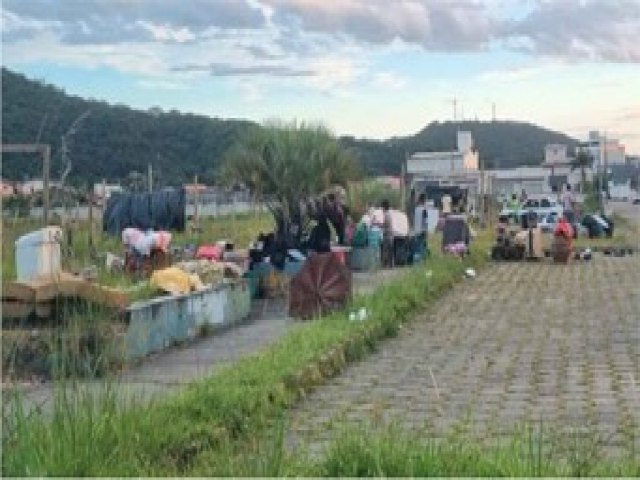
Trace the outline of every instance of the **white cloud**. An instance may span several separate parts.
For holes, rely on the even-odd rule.
[[[154,40],[161,42],[170,42],[183,43],[195,40],[196,36],[186,27],[180,27],[176,28],[169,25],[160,25],[142,20],[138,20],[137,24],[150,32]]]
[[[355,83],[364,71],[364,66],[357,62],[348,58],[334,57],[325,57],[309,62],[308,66],[315,73],[307,81],[308,84],[320,90],[331,90],[340,87],[348,87]]]
[[[396,90],[400,90],[404,88],[407,84],[407,80],[393,72],[382,72],[374,75],[373,82],[374,86],[384,89]]]

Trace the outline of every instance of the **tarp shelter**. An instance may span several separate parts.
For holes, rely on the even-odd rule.
[[[185,231],[185,223],[186,195],[184,189],[177,190],[166,190],[150,193],[122,193],[113,195],[108,199],[103,218],[103,231],[118,236],[124,228],[133,227],[142,230],[152,230]]]

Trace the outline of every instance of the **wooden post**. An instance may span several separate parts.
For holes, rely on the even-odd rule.
[[[88,195],[88,219],[89,223],[88,240],[89,251],[92,252],[94,243],[93,240],[94,231],[93,212],[93,193],[91,190]]]
[[[196,231],[199,231],[200,222],[199,221],[199,196],[198,179],[198,175],[195,175],[194,182],[194,189],[195,187],[194,196],[194,223]]]
[[[43,221],[45,225],[48,225],[49,217],[49,209],[50,205],[49,188],[50,166],[50,156],[51,150],[49,145],[44,145],[42,150],[43,160]]]

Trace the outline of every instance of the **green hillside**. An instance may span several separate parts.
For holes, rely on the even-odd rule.
[[[149,162],[153,163],[155,179],[161,184],[174,184],[192,179],[196,173],[202,181],[213,182],[226,150],[249,128],[259,128],[255,123],[241,120],[226,120],[172,111],[164,112],[158,109],[143,111],[69,95],[59,88],[32,80],[3,68],[2,73],[2,143],[35,143],[40,131],[40,141],[51,144],[53,149],[52,178],[58,178],[63,168],[61,160],[61,138],[76,119],[86,111],[90,112],[68,144],[73,167],[69,177],[70,183],[81,184],[105,179],[112,180],[124,179],[131,171],[145,172]],[[564,143],[574,146],[576,142],[565,135],[530,124],[510,121],[486,122],[433,122],[416,134],[384,140],[372,140],[343,137],[340,142],[356,151],[364,172],[371,175],[386,174],[399,174],[402,162],[406,155],[418,151],[450,150],[454,148],[458,129],[472,131],[485,168],[505,168],[523,165],[538,165],[542,160],[544,145],[548,143]],[[39,175],[39,165],[34,157],[12,155],[3,157],[3,177],[18,180]]]

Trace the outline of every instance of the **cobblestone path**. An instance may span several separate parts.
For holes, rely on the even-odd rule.
[[[597,254],[591,262],[575,262],[567,266],[539,263],[500,264],[489,266],[475,279],[462,282],[421,317],[404,328],[398,337],[384,343],[380,351],[349,367],[345,372],[311,394],[290,413],[286,442],[292,450],[300,447],[316,453],[336,434],[336,429],[351,425],[392,422],[401,428],[423,431],[437,438],[464,424],[470,433],[491,442],[511,433],[516,426],[528,423],[573,432],[588,431],[612,453],[640,449],[640,254],[619,258]]]

